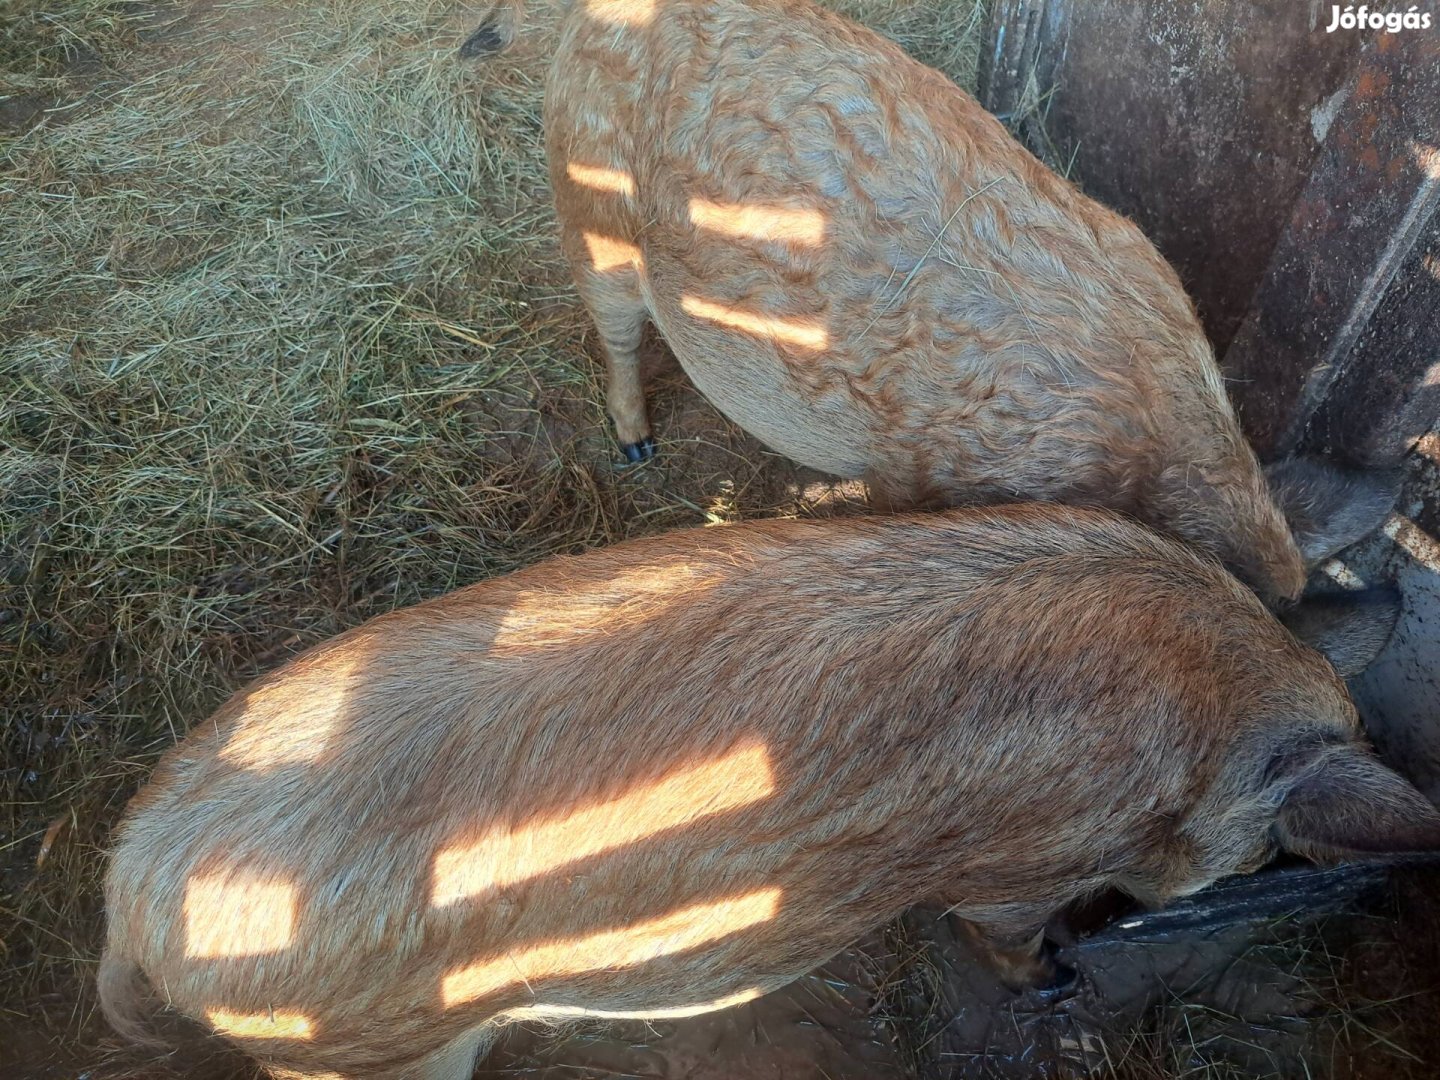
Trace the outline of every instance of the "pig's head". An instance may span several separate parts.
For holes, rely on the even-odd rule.
[[[1293,458],[1267,467],[1266,474],[1272,495],[1285,517],[1308,571],[1375,530],[1391,512],[1400,488],[1399,472],[1360,472],[1344,470],[1310,458]],[[1295,605],[1282,607],[1281,618],[1297,636],[1322,652],[1342,677],[1349,678],[1362,673],[1389,640],[1400,614],[1399,595],[1391,589],[1377,589],[1321,596],[1308,591]]]
[[[1278,807],[1269,838],[1279,849],[1323,863],[1406,854],[1440,855],[1440,811],[1408,781],[1380,762],[1367,745],[1350,697],[1332,686],[1326,723],[1303,723],[1291,747],[1280,747],[1267,765],[1268,796]],[[1326,658],[1339,677],[1348,677],[1366,669],[1387,642],[1398,613],[1399,597],[1390,589],[1377,589],[1355,594],[1308,599],[1287,615],[1285,623],[1296,637]],[[1394,497],[1393,491],[1386,497],[1369,496],[1371,509],[1386,514]]]
[[[1398,473],[1347,471],[1312,458],[1296,457],[1268,466],[1262,474],[1251,450],[1237,435],[1228,452],[1206,468],[1191,460],[1179,461],[1161,474],[1150,519],[1195,544],[1220,555],[1232,571],[1274,609],[1283,609],[1300,598],[1310,570],[1379,527],[1393,506],[1399,490]]]
[[[1240,483],[1219,486],[1214,496],[1223,503],[1222,513],[1211,515],[1217,530],[1222,522],[1251,522],[1251,528],[1235,528],[1215,541],[1212,549],[1223,551],[1231,571],[1251,586],[1297,635],[1323,651],[1344,678],[1360,673],[1387,642],[1399,615],[1398,597],[1380,590],[1323,596],[1304,589],[1309,571],[1378,528],[1394,506],[1401,478],[1395,472],[1361,472],[1344,470],[1311,458],[1292,458],[1267,467],[1263,490]]]
[[[1311,569],[1378,528],[1394,506],[1400,487],[1400,473],[1393,471],[1365,472],[1341,469],[1314,458],[1296,457],[1274,463],[1264,470],[1271,494],[1284,515],[1307,569]]]
[[[1393,595],[1377,593],[1343,597],[1335,605],[1301,606],[1304,617],[1286,621],[1295,640],[1260,662],[1265,679],[1253,705],[1254,724],[1227,750],[1229,755],[1200,809],[1183,831],[1192,844],[1184,882],[1174,880],[1176,894],[1190,893],[1227,874],[1255,870],[1282,852],[1323,863],[1419,856],[1440,859],[1440,810],[1405,778],[1379,761],[1365,736],[1341,675],[1364,669],[1388,637]]]
[[[1322,740],[1279,757],[1272,763],[1274,796],[1280,801],[1270,840],[1280,849],[1322,863],[1412,854],[1440,857],[1440,812],[1404,778],[1378,761],[1368,748],[1356,741],[1326,742]]]
[[[1281,620],[1296,637],[1324,655],[1341,678],[1351,678],[1363,672],[1374,660],[1388,643],[1400,615],[1401,601],[1398,591],[1390,587],[1378,587],[1354,592],[1308,595],[1281,614]]]

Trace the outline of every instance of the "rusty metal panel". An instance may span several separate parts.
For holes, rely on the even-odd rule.
[[[1363,38],[1355,34],[1326,34],[1319,22],[1323,7],[1283,0],[997,0],[991,12],[991,45],[982,59],[981,96],[988,109],[1011,119],[1031,147],[1056,166],[1070,168],[1087,193],[1134,219],[1177,269],[1193,295],[1216,350],[1223,352],[1244,317],[1309,170]]]
[[[1423,359],[1371,355],[1350,380],[1341,378],[1355,359],[1369,326],[1393,337],[1393,330],[1374,322],[1388,291],[1407,260],[1412,263],[1412,280],[1422,285],[1429,272],[1412,258],[1440,200],[1440,34],[1381,34],[1359,61],[1346,98],[1332,124],[1309,181],[1295,203],[1250,312],[1223,360],[1227,375],[1236,381],[1235,399],[1247,432],[1263,456],[1282,456],[1297,450],[1311,421],[1337,386],[1356,387],[1395,361],[1412,367]],[[1406,388],[1384,390],[1377,385],[1365,394],[1373,409],[1401,408]],[[1396,422],[1389,414],[1358,415],[1352,407],[1345,429]],[[1334,447],[1346,456],[1371,457],[1379,448],[1367,439],[1365,448]],[[1382,378],[1389,382],[1401,376],[1391,367]],[[1392,447],[1392,464],[1406,447]],[[1394,303],[1404,308],[1407,299],[1398,295]]]
[[[1431,217],[1420,239],[1405,258],[1393,282],[1359,332],[1354,348],[1334,373],[1333,385],[1302,426],[1301,451],[1325,454],[1360,468],[1387,468],[1395,466],[1440,417],[1440,293],[1440,213]]]
[[[982,86],[986,101],[1053,163],[1072,147],[1079,180],[1088,193],[1134,216],[1188,280],[1214,342],[1234,337],[1222,360],[1232,398],[1261,456],[1316,453],[1362,469],[1409,465],[1406,489],[1387,528],[1345,555],[1339,574],[1400,587],[1405,607],[1394,639],[1373,667],[1352,685],[1363,718],[1384,753],[1433,796],[1440,797],[1440,724],[1434,709],[1440,657],[1440,212],[1440,29],[1389,34],[1323,33],[1321,5],[1215,2],[996,0]],[[1033,108],[1049,94],[1048,113]]]

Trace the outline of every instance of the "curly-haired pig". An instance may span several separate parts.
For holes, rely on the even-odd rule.
[[[636,461],[655,451],[636,357],[644,324],[651,321],[697,387],[731,420],[798,462],[843,477],[865,477],[879,504],[894,508],[1034,499],[1117,509],[1218,555],[1268,601],[1299,596],[1309,568],[1378,525],[1394,500],[1394,478],[1345,472],[1307,458],[1282,462],[1267,476],[1243,436],[1212,351],[1178,276],[1134,224],[1088,198],[1029,154],[972,97],[877,34],[806,0],[575,0],[565,18],[544,93],[545,138],[562,244],[608,360],[608,405],[626,455]],[[465,51],[491,52],[513,35],[517,5],[505,3]]]
[[[99,978],[103,1009],[117,1030],[142,1040],[163,1001],[288,1075],[462,1080],[504,1023],[525,1018],[676,1017],[748,1000],[800,976],[919,900],[949,904],[989,946],[1000,972],[1016,985],[1046,978],[1040,929],[1065,906],[1111,887],[1158,905],[1286,851],[1323,860],[1440,848],[1440,813],[1370,752],[1340,675],[1366,661],[1350,620],[1305,622],[1339,666],[1301,641],[1216,561],[1116,514],[1044,504],[817,522],[773,521],[674,533],[542,563],[376,619],[314,648],[240,692],[167,754],[117,831],[106,880],[108,938]]]

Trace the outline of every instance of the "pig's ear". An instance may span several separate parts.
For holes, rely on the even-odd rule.
[[[1399,591],[1386,585],[1360,591],[1306,597],[1281,615],[1281,620],[1296,637],[1324,655],[1342,678],[1350,678],[1366,670],[1390,640],[1401,612],[1401,599]]]
[[[1367,472],[1340,469],[1314,458],[1298,457],[1281,461],[1266,467],[1265,472],[1272,496],[1283,512],[1307,566],[1313,566],[1367,535],[1382,523],[1394,505],[1403,479],[1399,470]]]
[[[1440,857],[1440,811],[1403,777],[1380,763],[1372,754],[1357,745],[1327,746],[1294,762],[1298,775],[1281,805],[1274,828],[1275,839],[1284,850],[1322,863],[1381,857],[1396,854],[1424,854]]]

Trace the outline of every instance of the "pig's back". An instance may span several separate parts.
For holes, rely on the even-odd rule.
[[[570,156],[622,162],[635,178],[633,234],[645,258],[644,282],[656,322],[697,386],[728,415],[788,456],[842,476],[871,471],[947,495],[1052,497],[1070,492],[1129,509],[1128,462],[1155,457],[1173,394],[1213,395],[1207,345],[1176,276],[1133,225],[1083,196],[1033,159],[968,95],[879,36],[808,4],[659,4],[649,24],[617,27],[576,9],[554,70],[570,91],[547,102]],[[768,236],[752,227],[775,210]]]
[[[1058,872],[1076,872],[1056,824],[1105,806],[1104,831],[1123,830],[1116,803],[1144,816],[1176,812],[1194,777],[1174,768],[1176,754],[1200,762],[1223,731],[1188,732],[1184,714],[1156,723],[1184,690],[1136,650],[1179,632],[1194,645],[1187,607],[1153,595],[1178,586],[1201,594],[1197,610],[1259,606],[1221,572],[1175,545],[1109,516],[1020,506],[1003,511],[822,524],[780,523],[683,533],[550,563],[379,619],[313,651],[235,698],[169,757],[127,820],[111,869],[112,918],[132,919],[146,969],[182,1005],[251,1013],[286,1001],[337,1031],[449,1023],[537,998],[618,1011],[654,1008],[697,980],[683,948],[630,983],[608,984],[587,973],[507,980],[485,962],[519,950],[554,972],[587,948],[628,948],[617,927],[688,939],[665,919],[695,912],[724,993],[775,983],[777,955],[805,970],[917,897],[956,883],[973,898],[1012,871],[1017,846]],[[1096,767],[1056,790],[1057,756],[1035,753],[1058,736],[1065,767],[1088,757]],[[1146,627],[1125,618],[1126,600],[1100,606],[1128,578]],[[1045,579],[1064,563],[1074,579],[1063,596]],[[1102,725],[1086,709],[1103,692],[1112,713]],[[399,996],[416,1010],[392,1016],[383,1002]],[[330,986],[322,1000],[293,989]]]

